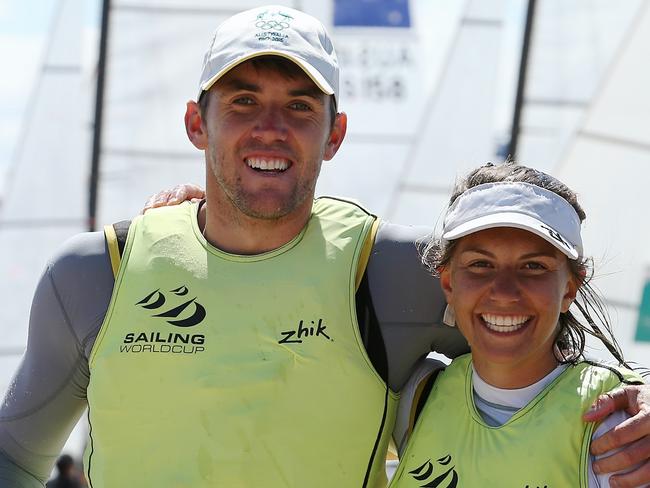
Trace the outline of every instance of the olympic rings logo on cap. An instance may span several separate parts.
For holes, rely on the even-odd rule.
[[[266,20],[260,20],[256,22],[255,26],[263,30],[283,30],[289,28],[289,23],[284,21]]]

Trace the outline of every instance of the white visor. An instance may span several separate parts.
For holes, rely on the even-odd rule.
[[[478,231],[498,227],[512,227],[529,231],[546,240],[574,261],[583,255],[582,239],[580,233],[580,218],[571,204],[555,193],[535,185],[521,182],[499,182],[479,185],[468,190],[459,196],[449,208],[445,217],[442,237],[443,241],[451,241]]]

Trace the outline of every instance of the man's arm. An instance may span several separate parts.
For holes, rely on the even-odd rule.
[[[0,407],[0,479],[4,486],[42,486],[71,431],[86,406],[86,390],[89,379],[87,359],[108,306],[113,285],[113,278],[103,233],[80,234],[68,241],[47,267],[36,289],[30,314],[28,344],[25,354]]]
[[[619,488],[643,486],[650,481],[650,420],[650,385],[639,386],[633,385],[628,386],[600,396],[589,411],[585,413],[584,419],[591,422],[603,420],[614,411],[623,410],[631,417],[593,441],[590,448],[592,455],[599,456],[599,460],[594,463],[594,472],[599,473],[606,473],[626,470],[630,467],[642,463],[634,469],[624,474],[616,475],[610,479],[610,486]],[[605,457],[602,456],[622,447],[622,449]]]
[[[421,265],[418,244],[431,235],[431,229],[383,223],[379,227],[367,269],[367,273],[372,301],[387,353],[389,386],[395,391],[399,391],[408,379],[418,359],[433,351],[452,358],[469,351],[468,344],[457,328],[443,325],[442,318],[446,302],[437,278],[433,276]]]

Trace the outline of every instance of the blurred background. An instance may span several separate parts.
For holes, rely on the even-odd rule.
[[[303,10],[321,19],[333,35],[341,66],[340,109],[349,115],[348,135],[337,157],[323,166],[317,193],[350,196],[389,221],[437,228],[456,177],[487,161],[500,162],[510,155],[518,161],[553,174],[578,191],[588,216],[584,229],[585,251],[595,258],[595,284],[605,298],[617,336],[628,359],[650,366],[650,225],[647,220],[650,161],[650,0],[296,0],[276,2]],[[48,258],[68,236],[136,215],[150,194],[182,182],[203,182],[203,157],[186,139],[183,121],[186,100],[196,97],[203,53],[218,23],[235,12],[269,2],[245,0],[0,0],[0,331],[0,392],[4,392],[25,348],[31,295]],[[83,420],[65,449],[80,455],[84,436]],[[606,358],[606,353],[595,347],[590,354]]]

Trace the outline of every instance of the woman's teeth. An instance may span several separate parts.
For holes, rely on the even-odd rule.
[[[521,328],[531,317],[522,315],[518,316],[507,316],[488,314],[482,314],[481,317],[488,329],[498,332],[512,332]]]

